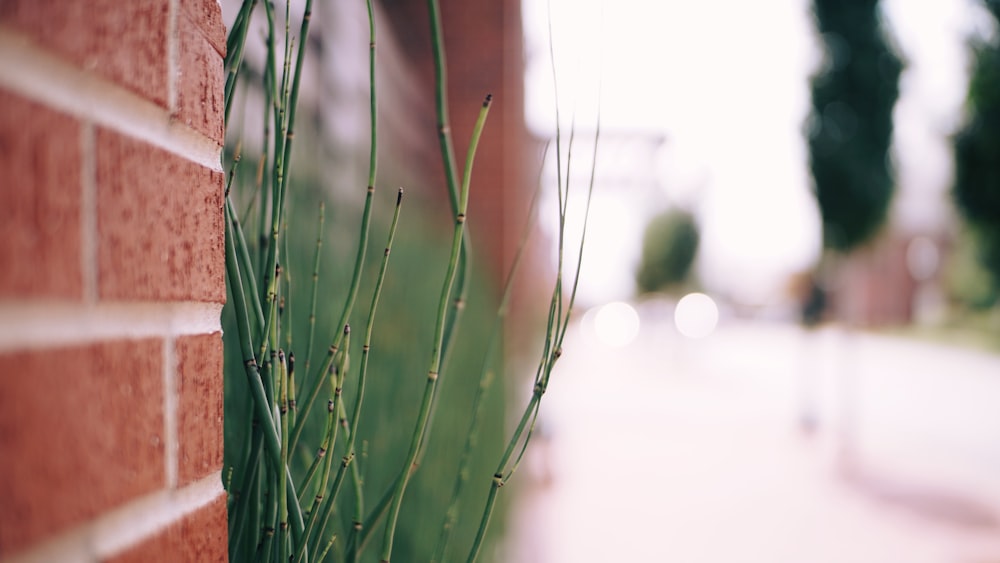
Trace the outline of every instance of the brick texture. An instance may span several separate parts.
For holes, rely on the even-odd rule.
[[[0,10],[0,22],[29,36],[42,46],[79,67],[96,73],[135,92],[165,109],[168,103],[168,0],[144,0],[140,2],[122,2],[118,0],[67,0],[57,3],[35,0],[4,0]]]
[[[97,135],[97,180],[98,186],[99,294],[102,299],[123,300],[187,300],[209,302],[225,301],[223,216],[222,212],[223,178],[221,174],[142,142],[105,129],[99,129]]]
[[[185,17],[199,28],[201,32],[221,57],[226,55],[226,30],[222,19],[222,15],[218,0],[180,0],[181,10]]]
[[[146,541],[113,558],[106,559],[104,563],[171,563],[180,562],[223,563],[227,562],[227,549],[228,535],[225,497],[221,496],[209,504]]]
[[[0,94],[0,302],[36,302],[19,311],[35,323],[52,322],[48,306],[54,300],[70,311],[98,312],[110,302],[224,302],[223,174],[177,154],[203,154],[205,136],[222,147],[225,32],[219,0],[0,0],[0,33],[25,48],[27,56],[53,57],[67,64],[41,65],[32,77],[7,76],[8,80],[33,82]],[[119,531],[108,526],[108,512],[122,508],[129,519],[175,518],[112,561],[225,561],[227,556],[226,496],[197,485],[178,497],[172,492],[175,434],[178,488],[220,472],[223,452],[222,334],[186,336],[188,319],[160,319],[102,319],[99,324],[113,335],[95,342],[87,325],[58,327],[68,341],[58,344],[29,336],[27,348],[0,353],[0,561],[19,554],[35,559],[53,539],[71,559],[94,560],[94,545],[106,545]],[[81,72],[90,86],[64,113],[19,93],[72,87]],[[94,96],[129,91],[120,108],[100,104],[98,115],[87,114]],[[177,498],[209,503],[184,517],[176,516]],[[135,324],[164,327],[155,337],[132,339]],[[175,365],[165,365],[166,343],[173,340]],[[150,134],[149,143],[120,133],[120,129]],[[0,319],[6,330],[17,330],[20,318]],[[53,100],[60,105],[77,93],[63,90]],[[163,125],[183,123],[201,135]],[[175,390],[165,386],[172,372]]]
[[[0,287],[0,298],[28,298],[41,297],[78,299],[82,296],[81,247],[81,184],[80,126],[72,119],[0,89],[0,201]]]
[[[217,473],[222,469],[223,452],[222,429],[223,422],[222,367],[222,346],[221,333],[178,338],[175,344],[175,354],[178,364],[177,381],[178,397],[178,485],[182,486],[212,473]]]
[[[524,122],[523,93],[523,55],[520,2],[516,0],[504,0],[497,2],[444,2],[441,6],[442,25],[448,56],[450,122],[455,150],[461,171],[471,134],[485,95],[492,92],[493,100],[489,117],[478,146],[473,172],[468,217],[468,226],[486,264],[496,279],[504,279],[516,251],[537,173],[536,156],[540,148],[529,135]],[[432,91],[434,80],[432,52],[426,3],[422,0],[382,0],[381,4],[405,55],[427,91]],[[443,186],[443,170],[438,153],[432,152],[425,157],[436,165],[431,171]],[[436,139],[436,123],[428,121],[422,134],[424,139]],[[433,116],[431,105],[425,112]]]
[[[0,497],[0,554],[13,552],[49,534],[84,521],[133,498],[162,488],[165,484],[162,343],[157,339],[134,341],[117,341],[85,346],[39,351],[24,351],[0,355],[0,363],[6,367],[0,375]]]
[[[221,146],[223,143],[224,83],[223,58],[215,44],[204,32],[203,28],[185,14],[178,22],[178,41],[179,57],[177,83],[177,100],[176,117],[182,122],[214,140]]]

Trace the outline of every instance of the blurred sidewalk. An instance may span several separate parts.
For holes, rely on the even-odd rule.
[[[827,329],[809,334],[789,325],[723,323],[711,336],[694,342],[676,334],[669,319],[645,320],[639,340],[625,348],[607,349],[577,325],[543,402],[540,435],[528,451],[509,532],[512,539],[499,560],[514,563],[661,561],[683,563],[1000,563],[1000,357],[903,340]],[[818,425],[810,435],[801,431],[798,421],[803,402],[810,403]]]

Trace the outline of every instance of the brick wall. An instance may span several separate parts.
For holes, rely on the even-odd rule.
[[[0,561],[224,561],[226,557],[226,504],[220,476],[222,460],[222,351],[219,316],[225,298],[221,166],[224,29],[217,0],[67,0],[0,0],[0,367]]]
[[[486,258],[481,263],[488,267],[497,280],[503,280],[512,262],[526,221],[530,199],[537,183],[539,146],[529,135],[524,118],[524,60],[520,0],[501,0],[492,2],[442,2],[440,8],[447,56],[450,117],[458,169],[462,170],[470,137],[485,95],[492,92],[493,100],[488,121],[477,149],[471,189],[468,227],[476,244],[485,252]],[[443,168],[438,150],[435,111],[433,107],[434,75],[428,11],[424,0],[381,0],[403,54],[422,82],[420,89],[427,93],[426,106],[418,110],[424,118],[420,138],[436,140],[425,144],[425,159],[433,165],[428,172],[443,187]]]

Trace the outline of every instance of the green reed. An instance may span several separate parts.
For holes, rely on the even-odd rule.
[[[224,93],[227,131],[231,133],[237,86],[255,79],[246,70],[244,55],[255,24],[264,26],[265,65],[257,85],[263,94],[262,148],[252,183],[238,182],[242,142],[237,142],[229,167],[224,206],[226,280],[230,298],[225,308],[235,325],[225,342],[240,359],[238,384],[245,409],[227,412],[226,424],[240,426],[240,444],[226,444],[234,461],[226,470],[229,519],[229,556],[231,561],[359,561],[377,531],[381,531],[380,561],[391,561],[406,495],[428,446],[455,339],[473,277],[469,263],[472,251],[467,232],[468,201],[474,194],[472,168],[493,97],[486,95],[473,131],[460,176],[449,125],[445,52],[438,1],[428,0],[435,72],[435,103],[439,143],[453,221],[448,258],[434,314],[429,360],[403,460],[375,503],[366,505],[365,473],[370,464],[389,461],[367,459],[367,443],[359,443],[376,319],[403,204],[403,189],[399,188],[373,286],[366,288],[367,252],[376,201],[378,163],[375,6],[366,0],[369,26],[369,161],[364,203],[346,295],[337,303],[320,278],[326,206],[320,203],[308,290],[308,323],[298,370],[293,347],[302,345],[292,334],[292,297],[296,290],[290,257],[289,230],[300,227],[289,222],[289,195],[296,112],[311,20],[312,0],[306,0],[297,34],[293,35],[290,2],[285,2],[282,26],[273,2],[244,0],[227,39],[227,75]],[[526,449],[553,367],[559,358],[576,291],[582,242],[569,291],[563,291],[563,235],[568,204],[570,139],[564,180],[561,139],[557,130],[556,153],[559,176],[559,267],[551,299],[541,359],[534,380],[534,392],[501,456],[486,497],[486,505],[467,558],[475,561],[482,547],[500,488],[512,477]],[[451,501],[442,517],[441,532],[431,560],[443,561],[462,513],[460,504],[479,445],[485,402],[499,377],[497,357],[512,286],[531,227],[530,220],[502,292],[472,409],[472,420],[457,466]],[[357,369],[352,369],[350,320],[362,290],[371,291]],[[326,350],[316,350],[317,316],[335,320],[337,329]],[[327,412],[321,419],[309,415],[325,389]],[[254,237],[247,238],[243,217],[253,217]],[[233,196],[238,192],[249,200],[240,214]],[[426,554],[405,553],[404,560],[418,560]],[[536,191],[529,216],[535,217],[538,195]],[[412,374],[403,372],[391,376],[405,378]]]

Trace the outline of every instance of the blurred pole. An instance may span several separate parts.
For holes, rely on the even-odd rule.
[[[858,458],[859,406],[861,383],[859,373],[860,362],[858,360],[858,338],[853,326],[848,325],[839,331],[839,335],[837,375],[839,395],[838,399],[839,416],[837,448],[837,462],[839,470],[845,475],[853,475],[857,467]]]
[[[818,430],[819,422],[819,398],[821,371],[821,365],[816,356],[817,335],[814,329],[808,327],[800,333],[799,350],[800,354],[799,363],[800,374],[798,378],[797,411],[797,423],[799,431],[806,436],[811,436]]]
[[[801,290],[801,322],[803,329],[800,350],[801,355],[798,400],[798,425],[801,432],[806,435],[812,435],[819,427],[819,398],[821,367],[816,355],[817,329],[824,316],[827,306],[826,290],[819,282],[816,274],[810,274],[805,281],[806,287]]]

